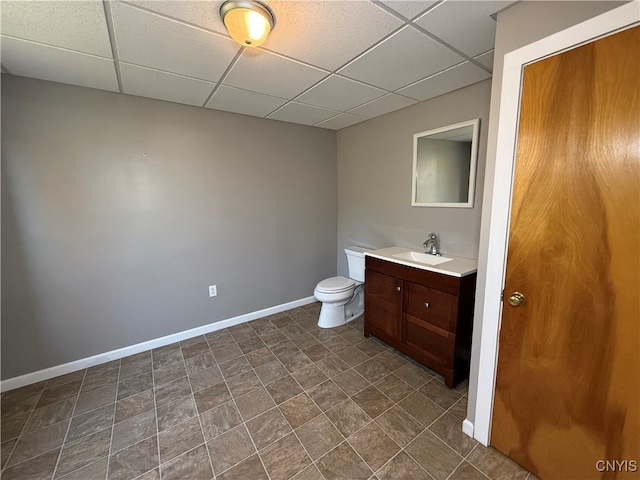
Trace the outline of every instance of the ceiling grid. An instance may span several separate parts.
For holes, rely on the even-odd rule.
[[[261,48],[241,47],[230,38],[217,13],[223,1],[146,0],[18,1],[3,0],[0,21],[2,72],[87,87],[337,130],[491,77],[496,14],[512,2],[476,0],[272,0],[268,2],[276,17],[276,26]]]

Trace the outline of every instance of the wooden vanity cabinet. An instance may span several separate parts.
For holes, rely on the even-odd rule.
[[[372,334],[397,349],[444,376],[446,385],[452,388],[468,376],[476,277],[475,273],[461,277],[457,277],[436,273],[367,256],[365,260],[365,307],[364,336]]]

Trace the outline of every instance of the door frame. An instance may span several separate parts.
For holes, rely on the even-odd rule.
[[[511,52],[505,55],[498,124],[496,159],[489,228],[489,241],[479,254],[487,258],[487,266],[484,275],[485,288],[481,312],[476,316],[481,319],[478,372],[474,424],[465,419],[462,430],[484,445],[489,446],[498,358],[498,345],[502,308],[501,296],[505,280],[506,262],[514,172],[522,76],[524,66],[535,61],[573,48],[596,39],[634,26],[640,22],[640,1],[632,0],[631,2]]]

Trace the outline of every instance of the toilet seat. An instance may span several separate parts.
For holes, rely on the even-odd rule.
[[[336,293],[340,293],[348,291],[352,289],[357,283],[352,279],[340,276],[339,276],[326,279],[320,282],[316,287],[316,291],[320,293],[331,294]]]

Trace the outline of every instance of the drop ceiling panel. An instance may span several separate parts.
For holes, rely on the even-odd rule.
[[[382,3],[391,8],[406,18],[411,19],[422,13],[437,2],[436,0],[430,1],[423,1],[419,0],[407,1],[383,0]]]
[[[117,48],[119,60],[134,64],[210,81],[217,82],[240,48],[236,43],[227,38],[178,22],[117,2],[112,7]]]
[[[271,119],[307,125],[313,125],[337,115],[339,112],[329,110],[297,103],[291,102],[267,117]]]
[[[1,49],[2,65],[12,74],[68,84],[117,92],[119,89],[113,60],[34,43],[8,37],[2,36],[1,43]]]
[[[221,85],[216,91],[211,99],[206,106],[208,108],[261,117],[264,117],[278,108],[287,103],[287,100],[271,96],[232,87]]]
[[[14,2],[2,1],[1,8],[1,20],[2,34],[41,43],[105,57],[113,57],[106,22],[103,3],[98,0],[90,1],[22,1]]]
[[[490,15],[504,8],[507,4],[502,1],[486,1],[446,1],[438,5],[414,22],[469,56],[473,56],[492,50],[494,43],[496,22]]]
[[[348,113],[344,113],[317,124],[315,126],[328,129],[337,130],[348,127],[367,120],[366,117],[359,116]]]
[[[491,70],[493,70],[494,52],[493,50],[490,51],[484,54],[474,57],[474,59]]]
[[[225,36],[229,36],[226,29],[219,16],[219,9],[223,1],[166,1],[143,0],[139,1],[129,1],[125,2],[157,13],[220,33]]]
[[[409,25],[344,68],[339,71],[339,74],[389,90],[395,90],[461,62],[464,58]]]
[[[282,98],[291,99],[317,82],[328,74],[323,71],[303,64],[268,52],[252,49],[246,49],[240,58],[223,81],[223,84],[239,88]]]
[[[382,9],[367,1],[360,0],[340,1],[301,1],[277,0],[269,3],[276,16],[276,26],[263,46],[267,49],[332,71],[344,64],[402,25],[401,21]]]
[[[398,93],[423,101],[458,89],[471,84],[490,78],[490,74],[484,70],[470,62],[464,62],[464,63],[428,78],[406,88],[401,89]]]
[[[143,67],[120,62],[120,67],[123,93],[196,106],[202,106],[215,86],[214,83],[203,81]]]
[[[331,76],[309,90],[296,99],[298,102],[340,111],[345,111],[379,97],[387,93],[383,90],[335,75]]]
[[[352,109],[349,113],[372,118],[381,115],[406,107],[416,103],[416,100],[399,95],[391,93],[359,107]]]

